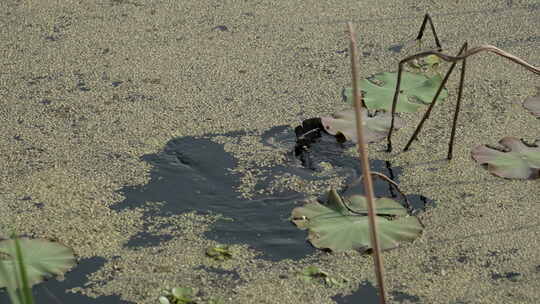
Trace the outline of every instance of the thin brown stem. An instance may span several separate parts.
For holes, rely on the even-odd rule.
[[[404,149],[404,151],[407,151],[412,143],[417,137],[422,128],[424,123],[429,117],[431,112],[435,105],[436,101],[443,89],[446,83],[454,69],[457,63],[458,62],[453,62],[446,74],[434,96],[431,103],[425,113],[417,127],[415,131],[409,140]],[[465,43],[459,51],[458,55],[462,53],[466,48],[467,44]]]
[[[400,189],[398,186],[398,184],[396,183],[391,179],[385,175],[381,173],[373,171],[371,171],[371,175],[375,175],[381,178],[387,182],[395,188],[403,198],[403,199],[405,202],[406,207],[410,212],[412,209],[411,205],[406,196]],[[362,180],[363,178],[363,174],[359,179]]]
[[[481,46],[473,48],[465,52],[463,55],[453,56],[434,51],[428,51],[419,53],[408,57],[400,61],[398,67],[398,75],[394,97],[392,105],[392,116],[390,129],[387,138],[387,152],[392,152],[392,146],[391,137],[393,133],[395,111],[399,94],[401,81],[401,76],[404,64],[409,61],[419,58],[422,58],[430,55],[434,55],[448,62],[454,63],[481,52],[490,52],[496,54],[522,66],[533,73],[540,75],[540,68],[533,66],[520,58],[497,48],[491,45],[481,45]]]
[[[429,14],[426,13],[416,40],[421,40],[423,36],[425,29],[427,23],[429,22],[435,41],[436,44],[439,51],[442,51],[442,47],[439,40],[435,30],[435,28],[431,18]]]
[[[455,56],[448,55],[437,51],[427,51],[412,55],[400,61],[400,65],[402,62],[404,63],[414,59],[425,57],[430,55],[434,55],[448,62],[454,63],[481,52],[490,52],[498,55],[514,62],[524,67],[528,70],[536,74],[540,75],[540,68],[532,65],[520,58],[491,45],[482,45],[471,49],[461,55]]]
[[[376,275],[380,292],[380,303],[385,304],[385,292],[383,274],[384,270],[383,265],[375,218],[374,194],[366,143],[364,137],[362,119],[361,93],[358,87],[358,78],[357,59],[355,35],[352,23],[348,22],[348,27],[350,38],[351,70],[352,74],[353,94],[355,108],[356,122],[356,128],[358,136],[358,152],[360,156],[360,161],[364,177],[364,191],[366,194],[368,209],[368,217],[371,239],[371,244],[373,251],[373,255]]]
[[[391,115],[391,123],[389,132],[387,138],[387,152],[392,152],[392,145],[391,138],[393,133],[395,122],[395,113],[400,89],[402,74],[404,63],[403,61],[399,63],[398,67],[396,88],[393,99]]]
[[[448,152],[447,157],[448,161],[452,159],[453,150],[453,146],[455,137],[457,122],[461,104],[462,95],[465,76],[466,68],[466,59],[463,59],[462,64],[460,76],[460,84],[459,84],[457,100],[456,105],[453,121],[450,139]],[[468,44],[466,42],[464,45],[466,52]]]

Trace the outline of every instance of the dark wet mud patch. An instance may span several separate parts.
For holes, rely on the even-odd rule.
[[[87,277],[91,274],[97,271],[105,264],[106,260],[101,257],[92,257],[94,258],[84,259],[79,262],[77,266],[66,274],[63,281],[59,281],[55,279],[50,279],[42,283],[36,285],[31,289],[34,296],[34,303],[38,304],[65,303],[90,304],[128,304],[133,303],[121,300],[119,296],[101,296],[97,298],[92,298],[81,294],[68,291],[69,289],[81,287],[88,283]],[[0,303],[11,303],[5,289],[0,289]]]
[[[354,143],[347,142],[339,143],[334,136],[321,132],[313,136],[306,138],[306,141],[300,144],[304,147],[299,147],[298,141],[295,140],[298,135],[298,130],[294,130],[288,126],[279,126],[271,129],[262,135],[262,139],[265,144],[290,151],[287,164],[291,171],[296,167],[297,174],[309,180],[313,181],[321,178],[330,167],[333,173],[346,177],[345,185],[349,185],[361,176],[361,168],[358,157],[343,152],[355,147]],[[370,162],[371,170],[381,173],[399,184],[399,177],[402,173],[402,168],[392,166],[391,162],[371,159]],[[379,178],[373,177],[375,195],[379,197],[390,197],[397,200],[402,199],[396,189],[386,182]],[[416,214],[424,211],[429,207],[435,207],[435,202],[425,196],[414,194],[407,194],[406,196],[412,208],[412,212]],[[363,188],[359,193],[363,193]]]
[[[358,290],[351,294],[346,296],[338,295],[331,298],[338,304],[351,304],[355,303],[370,304],[376,304],[380,303],[379,297],[379,293],[378,289],[373,286],[370,281],[364,281],[359,284]],[[397,291],[391,291],[390,294],[392,299],[393,299],[392,303],[420,303],[420,298],[416,296],[407,294],[408,293]]]
[[[158,246],[162,242],[170,240],[174,237],[170,235],[159,235],[153,234],[147,231],[143,231],[138,233],[129,240],[126,246],[132,248],[147,247],[151,247]]]
[[[359,286],[357,291],[347,296],[338,295],[331,298],[338,304],[351,304],[355,303],[370,304],[376,304],[380,303],[379,298],[379,293],[377,289],[368,281],[363,281]]]
[[[148,207],[154,202],[162,202],[160,208],[151,208],[146,212],[148,217],[159,216],[167,216],[195,211],[202,214],[221,214],[224,219],[217,222],[207,236],[222,243],[246,243],[263,252],[265,257],[273,259],[300,258],[315,251],[305,241],[305,234],[293,226],[288,219],[290,212],[294,207],[295,202],[304,196],[299,193],[280,193],[280,195],[260,197],[249,200],[241,198],[241,194],[235,190],[240,185],[239,176],[230,172],[236,165],[236,160],[229,154],[224,151],[223,146],[205,138],[184,137],[171,140],[161,153],[142,156],[142,159],[153,166],[150,175],[150,182],[143,186],[127,187],[121,190],[127,199],[112,207],[118,211],[125,208]],[[156,235],[154,239],[147,232],[142,239],[139,235],[125,245],[144,246],[146,242],[157,246],[163,235]]]
[[[491,279],[496,281],[499,280],[503,280],[501,281],[507,280],[513,282],[517,282],[522,278],[522,274],[518,272],[516,272],[510,271],[512,272],[498,273],[492,272],[491,277]]]
[[[393,291],[389,293],[392,295],[392,296],[394,300],[398,301],[398,303],[420,303],[420,298],[417,296],[408,294],[408,293],[397,291]]]
[[[388,48],[388,50],[396,53],[400,53],[400,52],[403,48],[405,46],[401,45],[397,44],[398,45],[392,45],[392,46]]]
[[[325,173],[330,165],[332,174],[344,176],[348,182],[359,176],[358,161],[354,157],[343,154],[343,146],[335,145],[325,138],[309,154],[311,166],[307,167],[294,155],[295,135],[291,128],[284,126],[273,128],[262,135],[263,145],[278,147],[286,154],[286,160],[278,165],[261,167],[261,172],[254,190],[268,190],[247,199],[237,190],[241,184],[241,173],[233,172],[239,162],[233,156],[225,151],[223,145],[215,142],[214,137],[238,139],[248,133],[209,134],[202,138],[188,137],[175,138],[167,143],[163,150],[155,154],[144,155],[141,159],[151,165],[150,180],[146,185],[125,187],[119,191],[126,197],[123,201],[111,207],[116,210],[136,208],[144,208],[146,222],[142,231],[133,237],[125,246],[130,247],[159,246],[160,242],[170,239],[166,234],[150,232],[152,217],[165,217],[194,211],[200,214],[219,215],[220,218],[204,236],[224,244],[246,244],[262,253],[261,257],[269,260],[300,259],[316,251],[306,240],[306,233],[296,228],[289,220],[291,211],[300,204],[307,194],[295,190],[284,183],[277,185],[273,182],[279,177],[287,176],[299,178],[308,182],[323,181],[329,177]],[[392,168],[389,162],[374,160],[372,164],[373,169],[396,179],[402,170],[398,168]],[[387,184],[381,181],[375,181],[376,194],[382,196],[396,196]],[[410,196],[409,200],[424,204],[420,197]],[[320,194],[325,193],[327,189],[321,189]],[[162,225],[158,229],[169,228]],[[320,164],[325,161],[327,165]]]

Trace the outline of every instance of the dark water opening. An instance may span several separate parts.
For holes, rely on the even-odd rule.
[[[87,304],[129,304],[133,302],[122,301],[119,296],[101,296],[97,298],[93,298],[77,293],[66,292],[66,290],[76,287],[84,286],[88,281],[87,276],[95,272],[105,264],[106,260],[101,257],[94,257],[82,260],[70,271],[65,275],[65,279],[61,282],[53,278],[32,287],[32,292],[36,304],[64,304],[68,303]],[[0,289],[0,303],[11,303],[8,295],[6,289]]]
[[[145,155],[141,158],[152,165],[149,182],[145,185],[124,187],[120,192],[125,196],[125,200],[113,206],[116,211],[127,208],[148,207],[150,202],[163,202],[159,208],[151,207],[146,212],[146,217],[174,215],[194,211],[201,214],[220,214],[230,220],[219,220],[205,236],[221,243],[243,243],[262,252],[262,257],[269,260],[299,259],[316,251],[306,240],[306,232],[298,229],[289,220],[292,209],[301,205],[300,201],[305,198],[305,194],[296,192],[290,189],[281,189],[276,193],[255,196],[251,199],[243,199],[236,190],[240,183],[240,176],[231,172],[237,163],[233,156],[225,152],[222,145],[211,140],[214,136],[226,136],[239,139],[244,133],[237,132],[226,134],[210,134],[201,138],[189,137],[176,138],[168,142],[160,153]],[[309,166],[293,155],[296,138],[294,131],[288,126],[280,126],[271,129],[262,135],[261,140],[265,145],[285,147],[288,152],[285,163],[260,169],[264,172],[256,189],[266,189],[276,176],[287,174],[310,181],[323,180],[328,177],[317,174],[323,170],[319,164],[323,161],[332,165],[333,170],[341,176],[346,176],[349,182],[358,177],[360,171],[357,159],[343,154],[346,145],[337,143],[333,137],[329,136],[322,137],[317,144],[310,147]],[[143,230],[125,245],[130,247],[155,246],[168,238],[163,235],[155,235]],[[401,171],[384,161],[375,160],[371,163],[373,170],[397,178]],[[389,191],[387,183],[375,180],[376,194],[382,196],[393,196]],[[411,195],[410,200],[423,204],[421,200]],[[327,189],[321,189],[321,194],[325,193]]]
[[[372,285],[370,281],[364,281],[359,284],[358,290],[351,294],[346,296],[338,295],[331,298],[338,304],[355,304],[359,303],[366,304],[379,304],[379,296],[380,294],[377,288]],[[391,291],[390,294],[393,299],[392,303],[420,303],[420,298],[416,296],[407,294],[408,293],[397,291]]]
[[[369,281],[364,281],[359,284],[358,290],[350,295],[344,296],[338,295],[331,298],[339,304],[354,304],[358,303],[367,304],[379,304],[379,294],[378,289],[373,286]]]

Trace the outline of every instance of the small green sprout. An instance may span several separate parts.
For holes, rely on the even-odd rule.
[[[217,261],[224,261],[232,258],[232,253],[228,245],[218,245],[216,246],[207,248],[206,253],[207,256]]]
[[[322,270],[315,266],[309,266],[299,273],[300,278],[306,283],[315,282],[324,282],[327,286],[332,287],[339,287],[343,285],[347,280],[342,278],[338,278],[332,277],[326,272]]]
[[[165,290],[164,295],[159,297],[160,304],[197,304],[193,298],[197,292],[197,289],[186,287],[176,287],[169,290]]]

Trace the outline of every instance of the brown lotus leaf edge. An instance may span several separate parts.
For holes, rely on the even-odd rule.
[[[345,110],[331,115],[333,116],[321,117],[321,122],[326,132],[335,136],[343,135],[346,139],[356,143],[358,142],[358,137],[356,129],[356,121],[354,109],[348,109]],[[392,116],[387,112],[378,112],[371,116],[367,115],[367,109],[362,112],[363,119],[362,120],[365,126],[364,133],[364,138],[367,143],[372,143],[377,142],[385,138],[389,132]],[[403,124],[397,117],[393,127],[396,129],[402,128]]]
[[[506,149],[501,150],[488,147],[484,145],[479,145],[473,148],[471,152],[472,158],[482,165],[486,165],[488,171],[495,175],[506,178],[521,179],[534,179],[540,177],[540,147],[537,145],[533,146],[527,145],[517,138],[511,137],[505,137],[498,142]]]

